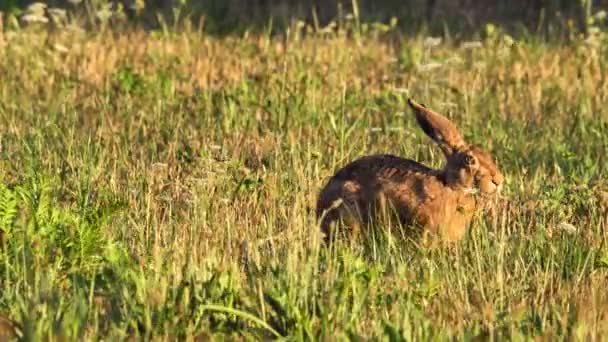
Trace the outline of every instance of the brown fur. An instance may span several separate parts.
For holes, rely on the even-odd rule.
[[[436,142],[445,154],[447,162],[442,170],[434,170],[414,161],[391,155],[379,155],[365,156],[350,163],[337,171],[320,193],[317,204],[316,212],[321,221],[321,227],[327,238],[332,234],[331,225],[340,219],[351,228],[366,225],[378,218],[380,212],[390,211],[395,213],[400,222],[407,225],[416,224],[428,232],[437,234],[449,241],[459,240],[464,234],[481,200],[473,193],[477,191],[483,195],[495,194],[501,190],[504,179],[490,155],[478,147],[466,143],[454,124],[444,117],[418,104],[412,100],[408,100],[423,131]]]

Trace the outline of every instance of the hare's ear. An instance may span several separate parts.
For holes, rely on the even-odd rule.
[[[423,105],[416,103],[413,99],[408,99],[408,103],[414,111],[418,123],[427,136],[434,140],[439,146],[447,157],[456,151],[463,148],[465,145],[464,139],[454,124],[445,117],[428,109]]]

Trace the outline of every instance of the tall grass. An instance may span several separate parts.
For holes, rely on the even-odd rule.
[[[558,44],[531,38],[517,40],[490,26],[481,42],[434,41],[422,36],[405,37],[380,26],[346,27],[315,33],[295,24],[283,38],[249,34],[219,38],[188,30],[155,32],[103,30],[95,33],[73,29],[49,31],[32,28],[0,33],[0,178],[0,228],[3,233],[0,255],[0,314],[15,323],[17,336],[27,340],[140,338],[156,340],[230,338],[314,340],[343,338],[403,340],[496,338],[602,340],[608,334],[607,252],[608,186],[606,178],[608,138],[606,45],[578,38]],[[440,167],[443,158],[416,126],[403,101],[408,94],[457,121],[467,139],[490,149],[508,179],[504,197],[476,218],[464,240],[450,247],[420,246],[418,242],[389,236],[361,243],[342,241],[328,249],[322,246],[313,210],[317,192],[336,168],[365,153],[390,152]]]

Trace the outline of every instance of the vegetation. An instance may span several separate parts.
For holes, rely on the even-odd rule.
[[[110,10],[116,16],[126,17],[130,22],[155,27],[171,22],[178,22],[185,18],[203,26],[206,32],[222,33],[258,29],[272,21],[273,29],[283,30],[293,19],[303,19],[313,26],[325,26],[334,20],[338,21],[351,12],[364,22],[387,22],[393,17],[400,17],[399,25],[402,29],[415,31],[422,26],[443,34],[447,30],[459,34],[475,32],[485,22],[499,23],[511,31],[543,31],[552,26],[559,26],[571,21],[584,32],[588,31],[589,19],[598,7],[607,7],[608,0],[489,0],[481,1],[459,0],[203,0],[51,0],[40,2],[33,0],[5,0],[0,3],[0,11],[16,14],[25,14],[32,5],[46,4],[50,9],[46,13],[56,17],[57,9],[90,22],[102,22]]]
[[[557,40],[544,40],[535,35],[509,36],[498,27],[488,24],[468,41],[404,34],[390,24],[362,23],[350,15],[337,25],[317,30],[295,21],[281,34],[250,33],[217,37],[186,25],[150,31],[104,26],[85,31],[74,24],[52,28],[35,24],[19,27],[7,21],[0,35],[0,199],[0,332],[12,321],[18,337],[27,340],[86,340],[139,338],[157,340],[224,338],[311,340],[332,338],[402,340],[498,338],[521,339],[602,340],[608,336],[608,231],[608,110],[608,57],[605,32],[596,28],[582,36],[574,26]],[[323,247],[313,209],[318,191],[338,166],[365,153],[390,152],[440,167],[443,157],[417,127],[404,101],[409,95],[451,117],[461,127],[467,139],[490,149],[507,178],[504,195],[476,218],[463,242],[450,246],[421,246],[419,241],[381,233],[363,243],[340,241],[329,248]],[[605,18],[601,11],[593,16],[596,24]]]

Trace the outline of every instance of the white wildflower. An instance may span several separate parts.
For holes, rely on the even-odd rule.
[[[576,234],[578,231],[577,227],[567,222],[562,222],[557,225],[557,229],[562,231],[568,234]]]
[[[473,49],[482,48],[483,46],[483,44],[479,41],[468,41],[470,42],[466,42],[462,43],[461,48],[464,49]]]
[[[43,15],[33,14],[26,14],[21,17],[21,20],[25,22],[32,23],[37,23],[35,22],[42,23],[48,23],[48,21],[49,21],[47,17]]]
[[[434,62],[430,62],[428,63],[419,65],[417,68],[418,70],[422,72],[426,72],[434,70],[439,68],[443,66],[443,64],[442,63]]]
[[[423,44],[426,48],[430,48],[438,46],[442,43],[442,38],[438,37],[426,37],[423,43]]]

